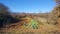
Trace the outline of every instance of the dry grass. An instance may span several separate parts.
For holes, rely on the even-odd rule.
[[[6,33],[7,34],[60,34],[60,30],[57,26],[45,23],[39,22],[39,26],[38,29],[34,29],[30,27],[31,26],[25,27],[21,26],[21,23],[23,23],[23,21],[21,22],[16,23],[16,25],[11,26],[7,28],[5,28],[2,30],[0,30],[2,33],[2,31]],[[42,19],[42,18],[41,17],[41,19]]]

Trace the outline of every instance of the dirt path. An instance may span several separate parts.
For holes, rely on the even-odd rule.
[[[47,22],[47,19],[42,17],[34,17],[34,19],[40,22],[45,23]]]

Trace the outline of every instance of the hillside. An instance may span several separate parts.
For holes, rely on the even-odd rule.
[[[1,8],[0,13],[0,34],[60,34],[60,2],[59,4],[60,1],[58,0],[59,1],[56,0],[57,5],[56,5],[52,11],[48,13],[10,13],[8,7],[7,7],[2,4],[0,4],[0,10]]]
[[[34,29],[30,26],[29,25],[27,26],[20,25],[25,22],[26,22],[24,19],[24,21],[13,24],[10,26],[6,28],[1,29],[0,32],[3,32],[8,33],[6,34],[10,33],[13,34],[11,33],[15,34],[13,33],[18,34],[18,33],[23,34],[23,33],[26,34],[33,34],[31,33],[36,34],[56,34],[54,33],[58,34],[60,32],[58,27],[57,26],[45,23],[42,23],[42,21],[37,23],[39,23],[38,29]],[[43,18],[40,19],[45,20]],[[29,23],[30,23],[30,22],[29,21]],[[26,24],[27,24],[28,23],[26,23]],[[3,31],[1,31],[1,30],[2,30]]]

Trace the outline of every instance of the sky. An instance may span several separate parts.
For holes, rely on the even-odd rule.
[[[11,12],[15,12],[22,13],[20,12],[29,13],[37,13],[41,12],[44,13],[49,12],[56,6],[56,2],[55,4],[54,0],[0,0],[0,3],[2,3],[7,6],[8,6]]]

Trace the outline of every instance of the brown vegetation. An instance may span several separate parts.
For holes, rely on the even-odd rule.
[[[11,21],[8,22],[10,24],[6,25],[7,27],[6,28],[2,28],[2,29],[0,28],[1,29],[0,32],[5,32],[5,33],[7,32],[8,33],[10,34],[10,33],[14,33],[16,34],[19,33],[19,34],[60,34],[60,4],[57,5],[52,11],[51,13],[29,14],[29,13],[21,13],[21,14],[11,14],[9,13],[9,16],[11,19],[10,19]],[[26,24],[30,23],[30,21],[27,19],[27,17],[30,18],[36,21],[39,23],[38,29],[33,29],[33,28],[31,28],[30,26],[29,27],[25,27],[23,26],[24,25],[24,22]],[[4,23],[0,23],[0,24],[4,24]],[[9,19],[7,19],[7,22]],[[16,22],[16,20],[19,20]],[[12,23],[11,25],[10,23]],[[58,26],[56,26],[57,24]],[[3,13],[4,14],[5,12]],[[20,21],[18,22],[18,21]],[[5,23],[7,23],[5,22]],[[57,1],[58,2],[58,1]],[[0,12],[1,13],[1,12]],[[1,15],[1,14],[0,14]]]
[[[56,24],[54,25],[59,24],[60,24],[60,4],[58,4],[52,11],[50,14],[50,20],[51,24]]]

